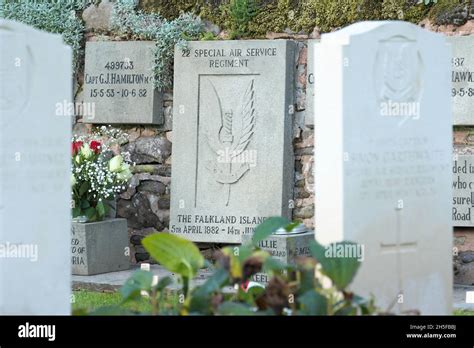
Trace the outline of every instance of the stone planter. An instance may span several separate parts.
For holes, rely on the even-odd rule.
[[[309,247],[311,241],[314,240],[314,232],[305,229],[298,233],[274,234],[259,243],[259,248],[269,253],[274,258],[285,264],[294,264],[298,256],[312,256]],[[263,284],[268,283],[269,279],[268,275],[264,272],[255,274],[252,278],[253,281]]]
[[[105,221],[86,223],[72,222],[71,247],[71,252],[72,274],[77,275],[90,275],[125,270],[130,267],[129,253],[127,252],[129,247],[127,223],[126,219],[110,219]]]

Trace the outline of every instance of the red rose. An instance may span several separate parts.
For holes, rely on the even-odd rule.
[[[75,155],[78,153],[83,144],[83,142],[81,141],[77,141],[72,143],[72,154]]]
[[[89,145],[92,150],[97,154],[100,152],[101,143],[97,141],[91,141],[90,145]]]

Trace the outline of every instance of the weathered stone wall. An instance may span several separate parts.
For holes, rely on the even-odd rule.
[[[141,245],[141,239],[151,233],[168,230],[169,216],[172,144],[173,138],[180,135],[172,133],[172,119],[173,97],[171,91],[164,95],[163,105],[165,117],[165,125],[157,127],[121,127],[130,134],[130,141],[123,149],[129,151],[137,164],[130,188],[119,196],[117,203],[117,216],[127,218],[128,222],[133,263],[149,260],[149,256]],[[295,84],[294,142],[295,164],[295,177],[293,218],[303,221],[308,227],[314,228],[314,180],[313,173],[314,163],[313,150],[314,138],[313,129],[305,127],[307,50],[306,39],[319,38],[319,31],[316,29],[309,35],[287,31],[280,33],[269,32],[266,39],[292,39],[298,41],[298,51],[295,58],[296,79]],[[107,31],[110,18],[111,4],[107,1],[103,1],[101,6],[85,11],[83,16],[88,30],[87,40],[121,40]],[[474,252],[474,228],[455,228],[455,242],[459,249],[459,256],[456,260],[456,265],[463,270],[471,266],[470,275],[474,274],[474,257],[468,256]],[[452,24],[435,25],[427,19],[419,24],[429,30],[449,35],[467,35],[474,34],[474,20],[465,21],[474,18],[474,11],[465,11],[457,15],[463,16],[459,27]],[[458,153],[474,153],[474,129],[464,127],[454,128],[454,146]],[[83,77],[80,73],[77,77],[76,92],[76,101],[82,101],[81,90]],[[84,125],[80,120],[74,127],[74,133],[82,133],[90,131],[91,125]],[[211,254],[212,245],[201,244],[205,254]]]

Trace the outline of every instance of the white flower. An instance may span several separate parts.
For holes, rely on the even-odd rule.
[[[109,162],[109,168],[111,172],[118,172],[122,171],[123,157],[120,155],[115,155]]]
[[[94,152],[91,149],[87,143],[82,145],[80,152],[85,159],[89,159],[93,156]]]

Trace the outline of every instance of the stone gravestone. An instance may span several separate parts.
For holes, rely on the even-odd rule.
[[[70,159],[71,115],[56,107],[71,102],[72,90],[71,51],[59,35],[45,33],[12,21],[0,20],[0,314],[46,315],[59,314],[70,314],[71,283],[70,248]]]
[[[465,155],[457,154],[454,156],[453,171],[453,179],[452,186],[453,190],[452,211],[452,221],[454,226],[474,226],[474,215],[472,211],[474,210],[474,156],[469,154]]]
[[[294,48],[294,42],[281,40],[269,41],[252,40],[246,41],[191,42],[186,50],[175,49],[175,58],[173,133],[178,134],[173,143],[170,232],[198,242],[241,243],[243,238],[251,236],[255,227],[269,216],[291,216],[294,161],[292,149],[292,135]]]
[[[162,105],[162,95],[153,86],[153,66],[155,58],[153,52],[156,43],[147,41],[130,41],[126,42],[108,41],[101,42],[87,42],[85,55],[84,96],[84,101],[94,106],[92,115],[85,116],[83,121],[88,123],[107,124],[163,124]]]
[[[323,244],[344,240],[360,243],[364,252],[360,257],[362,265],[352,285],[353,290],[365,296],[374,293],[378,305],[384,310],[395,312],[417,310],[424,314],[450,314],[452,297],[452,226],[450,214],[452,195],[452,131],[450,89],[450,47],[442,36],[403,22],[360,22],[335,33],[323,35],[319,48],[316,52],[318,88],[315,101],[316,113],[316,181],[316,239]]]
[[[455,36],[447,38],[451,44],[453,54],[452,61],[452,93],[453,117],[455,125],[474,125],[474,36]]]
[[[306,97],[305,120],[305,125],[309,127],[314,127],[314,101],[315,91],[314,58],[314,52],[315,48],[320,40],[318,39],[314,39],[312,40],[308,40],[307,45],[308,49],[307,54],[307,68],[306,91]]]

